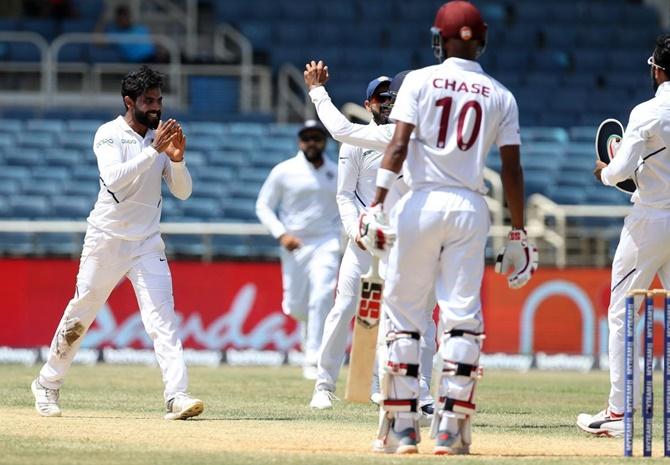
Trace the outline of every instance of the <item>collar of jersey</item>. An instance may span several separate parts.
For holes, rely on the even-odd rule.
[[[454,57],[450,57],[442,63],[448,66],[452,66],[457,67],[461,69],[472,71],[482,71],[481,65],[476,61],[468,60]]]
[[[661,83],[657,89],[655,95],[657,96],[662,93],[664,93],[670,91],[670,81],[666,81],[662,83]]]
[[[133,130],[128,124],[125,120],[125,118],[121,115],[120,114],[117,118],[117,123],[124,132],[127,132],[133,134],[134,136],[142,138],[142,136]],[[145,139],[151,135],[149,134],[153,131],[152,129],[148,129],[146,134],[143,139]]]

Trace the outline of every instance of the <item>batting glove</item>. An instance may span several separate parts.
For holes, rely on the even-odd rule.
[[[387,216],[382,209],[382,204],[377,204],[361,214],[359,218],[359,236],[361,241],[372,254],[384,260],[396,240],[396,234],[389,224]]]
[[[525,230],[521,229],[513,229],[508,235],[508,244],[499,253],[496,260],[495,269],[497,273],[507,275],[508,284],[510,288],[515,289],[523,287],[531,278],[533,274],[537,269],[539,256],[537,249],[533,244],[529,244]]]

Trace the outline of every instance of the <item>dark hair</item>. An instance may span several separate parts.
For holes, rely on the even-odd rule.
[[[663,34],[658,36],[656,40],[656,46],[654,50],[653,55],[654,63],[666,69],[666,70],[670,70],[670,34]]]
[[[164,82],[164,75],[147,67],[149,66],[144,65],[137,71],[128,73],[122,80],[122,87],[121,91],[122,97],[128,96],[134,101],[148,89],[157,88],[163,90]]]

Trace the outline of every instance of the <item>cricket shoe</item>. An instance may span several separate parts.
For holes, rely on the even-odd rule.
[[[608,408],[594,415],[583,413],[578,415],[576,425],[582,430],[586,432],[597,436],[612,437],[622,437],[624,434],[624,423],[623,421],[624,415],[610,412]]]
[[[469,445],[464,443],[463,442],[461,433],[452,433],[446,430],[443,430],[438,432],[436,438],[436,444],[433,451],[434,455],[465,455],[469,454]]]
[[[334,400],[339,400],[334,394],[333,392],[325,389],[315,389],[310,405],[311,408],[319,410],[332,409]]]
[[[420,406],[420,412],[419,423],[421,427],[427,427],[431,426],[433,420],[434,412],[434,402],[430,400],[430,402]]]
[[[376,439],[373,443],[373,452],[381,453],[410,454],[418,454],[417,439],[417,433],[415,429],[411,427],[398,432],[394,431],[393,427],[390,427],[385,437],[380,439]]]
[[[183,420],[200,415],[204,410],[204,404],[201,400],[193,398],[187,394],[183,393],[178,393],[176,396],[166,402],[166,413],[164,417],[167,420]]]
[[[57,417],[61,416],[61,412],[59,404],[59,389],[52,389],[45,387],[39,383],[38,379],[35,379],[31,385],[31,390],[35,398],[35,408],[40,415],[47,417]]]

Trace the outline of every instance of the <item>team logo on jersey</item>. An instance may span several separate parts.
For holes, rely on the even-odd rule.
[[[95,147],[96,149],[102,147],[100,146],[107,145],[112,146],[113,144],[113,139],[111,138],[104,138],[106,139],[102,139],[96,143]]]
[[[460,30],[460,36],[462,40],[467,41],[471,39],[472,37],[472,30],[467,26],[463,26]]]

